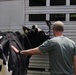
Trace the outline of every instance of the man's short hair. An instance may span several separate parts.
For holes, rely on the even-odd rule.
[[[60,21],[57,21],[53,23],[53,28],[52,26],[53,30],[59,31],[63,31],[64,29],[64,23]]]

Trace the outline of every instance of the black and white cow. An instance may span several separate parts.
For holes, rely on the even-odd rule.
[[[21,33],[17,31],[18,32],[10,32],[12,31],[4,32],[3,35],[2,39],[1,37],[2,41],[0,41],[0,46],[1,44],[0,49],[0,56],[1,54],[0,59],[1,63],[0,64],[0,75],[7,75],[9,74],[6,74],[8,70],[9,72],[12,71],[12,73],[10,75],[27,75],[27,72],[29,64],[29,60],[31,56],[25,56],[17,54],[11,49],[10,45],[14,45],[18,50],[26,49],[24,50],[31,48],[37,47],[38,46],[51,37],[49,37],[49,36],[45,34],[46,33],[37,27],[38,26],[33,25],[31,29],[30,29],[26,27],[23,27],[24,34],[21,34]],[[2,69],[3,65],[6,66],[8,66],[4,68],[7,70]],[[27,28],[27,32],[26,33],[26,28]],[[4,70],[3,73],[2,70]],[[8,61],[8,65],[7,63]]]
[[[9,54],[8,67],[8,71],[12,71],[12,75],[26,75],[27,73],[28,66],[29,60],[29,56],[25,56],[17,54],[11,49],[11,48],[10,46]],[[18,33],[12,32],[8,32],[6,36],[7,38],[8,36],[9,44],[9,45],[13,45],[20,50],[24,49],[23,45],[19,39],[20,37],[20,36],[16,34]]]
[[[23,28],[25,35],[24,44],[26,48],[26,44],[28,46],[26,42],[26,36],[30,45],[30,48],[34,48],[40,45],[45,41],[48,39],[50,39],[50,38],[44,31],[37,27],[37,25],[33,25],[31,29],[29,29],[23,26]]]
[[[8,63],[6,62],[8,53],[7,51],[9,50],[6,51],[5,49],[9,49],[7,47],[9,44],[8,40],[5,38],[5,33],[1,32],[0,33],[0,75],[7,75],[8,67],[6,64]]]
[[[18,48],[20,50],[24,49],[23,48],[23,46],[22,46],[18,37],[16,33],[14,32],[9,32],[11,31],[7,32],[1,33],[5,35],[1,35],[2,37],[0,40],[0,75],[8,75],[11,70],[13,72],[9,75],[26,75],[27,71],[27,63],[30,63],[26,61],[29,60],[27,56],[22,56],[17,54],[12,50],[10,46],[11,44]],[[7,63],[8,61],[8,65]]]

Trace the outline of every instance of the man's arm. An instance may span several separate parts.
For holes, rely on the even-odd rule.
[[[24,50],[20,51],[20,54],[25,55],[36,55],[41,54],[41,53],[38,47],[30,49],[27,50]],[[19,50],[12,45],[11,44],[11,48],[17,53],[19,53]]]
[[[76,75],[76,55],[74,55],[74,75]]]

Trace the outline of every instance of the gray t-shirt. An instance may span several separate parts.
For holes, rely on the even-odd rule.
[[[73,70],[74,72],[73,65],[73,56],[76,55],[76,47],[75,42],[71,40],[66,37],[62,36],[57,36],[59,37],[55,37],[46,41],[41,45],[40,44],[39,49],[42,53],[46,53],[46,51],[49,55],[49,59],[50,69],[50,74],[53,75],[58,75],[63,74],[64,75],[65,74],[70,75],[74,75],[74,74]]]

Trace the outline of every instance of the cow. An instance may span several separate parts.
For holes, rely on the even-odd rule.
[[[6,33],[0,32],[0,75],[7,75],[7,71],[8,67],[6,64],[6,63],[8,52],[7,53],[5,49],[7,48],[8,50],[7,45],[9,44],[7,39],[5,38],[5,34]]]
[[[0,40],[0,75],[8,75],[8,72],[12,71],[11,75],[26,75],[27,72],[28,62],[29,64],[28,60],[29,60],[28,56],[24,56],[16,54],[11,48],[10,46],[11,44],[18,48],[20,50],[24,49],[23,48],[23,47],[16,33],[14,32],[9,31],[7,32],[2,33],[6,35],[2,36],[2,38]],[[8,65],[7,63],[8,61]]]
[[[25,41],[26,41],[26,36],[30,45],[30,48],[34,48],[40,45],[45,41],[48,39],[50,39],[49,35],[48,35],[36,25],[32,25],[32,28],[30,29],[26,28],[28,27],[23,26],[24,36],[25,34],[24,44],[26,48],[26,44],[27,45]]]
[[[0,58],[1,63],[0,66],[0,71],[2,71],[2,67],[3,65],[8,67],[5,68],[5,69],[10,72],[11,71],[12,71],[11,75],[27,75],[27,71],[29,66],[29,61],[31,56],[26,56],[15,53],[10,46],[13,45],[19,50],[21,50],[26,49],[24,50],[36,47],[40,45],[45,41],[50,38],[48,35],[46,35],[44,31],[40,29],[35,25],[33,25],[31,29],[27,28],[28,27],[23,26],[23,30],[24,32],[22,35],[19,31],[15,32],[9,31],[3,33],[3,35],[2,40],[0,44],[1,44],[0,51],[1,51],[0,54],[1,52],[0,56],[2,53],[2,56]],[[6,75],[6,71],[5,74],[0,74],[1,75]],[[8,63],[8,64],[5,63],[9,62]]]

